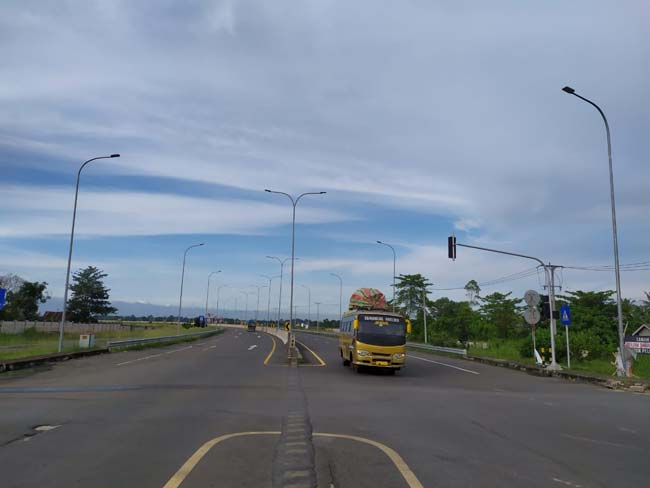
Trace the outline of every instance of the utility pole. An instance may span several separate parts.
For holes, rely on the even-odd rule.
[[[533,260],[539,263],[540,266],[544,268],[546,285],[550,288],[551,284],[551,272],[548,270],[550,265],[546,265],[542,260],[536,257],[510,252],[475,246],[457,243],[456,238],[454,235],[448,237],[448,258],[455,260],[456,258],[456,246],[513,256]],[[551,335],[552,361],[548,368],[550,370],[560,370],[561,368],[556,361],[556,354],[554,330],[555,323],[553,318],[554,310],[554,294],[550,293],[549,296],[549,304],[551,319]]]
[[[550,274],[549,297],[549,303],[551,315],[550,320],[553,360],[555,363],[555,336],[557,333],[557,326],[555,316],[555,282],[554,278],[555,270],[564,266],[554,265],[550,264],[544,266]],[[567,329],[567,367],[570,367],[568,333]]]
[[[426,300],[426,287],[424,287],[422,291],[423,316],[424,328],[424,341],[426,345],[428,343],[427,330],[427,321]]]

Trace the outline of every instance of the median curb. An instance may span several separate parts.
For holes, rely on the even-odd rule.
[[[54,362],[59,362],[82,357],[93,356],[110,352],[108,348],[100,348],[84,351],[79,351],[64,353],[55,353],[51,354],[18,359],[0,362],[0,373],[4,372],[30,368],[37,366]]]
[[[460,358],[470,361],[479,362],[484,364],[516,370],[535,376],[555,377],[576,382],[589,383],[611,389],[632,391],[638,393],[650,392],[650,381],[645,380],[622,378],[614,378],[602,375],[563,370],[557,371],[550,370],[539,366],[521,363],[509,360],[504,360],[493,358],[468,355]]]

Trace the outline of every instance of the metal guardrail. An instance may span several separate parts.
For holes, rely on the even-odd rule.
[[[457,354],[465,356],[467,355],[467,349],[445,347],[411,342],[406,342],[406,346],[409,347],[442,352],[453,354]]]
[[[182,338],[200,337],[212,335],[218,332],[218,329],[208,331],[177,335],[169,336],[163,336],[147,338],[131,339],[113,341],[109,341],[105,344],[107,348],[126,347],[143,344],[171,341]]]

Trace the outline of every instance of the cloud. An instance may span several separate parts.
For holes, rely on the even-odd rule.
[[[290,205],[248,200],[199,198],[159,193],[101,191],[83,191],[80,195],[77,226],[76,230],[79,235],[94,236],[158,235],[167,234],[255,234],[275,226],[289,223]],[[67,234],[71,212],[73,194],[70,189],[51,187],[19,186],[0,186],[0,190],[6,199],[5,212],[0,220],[1,233],[6,237]],[[297,217],[299,221],[306,224],[348,221],[352,216],[321,208],[305,206]]]

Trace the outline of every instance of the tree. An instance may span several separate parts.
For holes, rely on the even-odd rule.
[[[67,313],[71,321],[76,322],[96,322],[98,316],[103,316],[117,312],[116,308],[112,307],[109,301],[109,290],[104,286],[103,279],[108,275],[94,266],[90,266],[76,272],[73,276],[73,284],[69,287],[73,294],[68,302]]]
[[[23,281],[19,288],[8,291],[6,299],[7,303],[6,307],[1,313],[4,318],[12,320],[36,320],[38,316],[39,303],[45,303],[50,297],[46,295],[45,291],[47,287],[47,282],[31,282]]]
[[[432,285],[422,274],[404,275],[400,274],[397,278],[396,289],[396,299],[397,305],[404,309],[406,316],[413,317],[422,306],[423,294],[427,287]]]
[[[470,280],[464,287],[468,301],[472,305],[476,305],[480,296],[480,292],[481,290],[479,284],[474,280]]]
[[[496,292],[480,298],[481,304],[480,312],[485,322],[494,327],[498,338],[505,339],[513,335],[517,326],[522,325],[522,318],[518,312],[517,305],[523,300],[518,298],[514,299],[507,298],[513,293],[511,292],[504,294]]]
[[[9,274],[0,276],[0,288],[5,288],[8,293],[12,291],[17,291],[21,286],[26,281],[17,275],[9,273]]]
[[[574,292],[568,292],[564,295],[558,297],[560,304],[563,302],[569,304],[571,308],[571,316],[572,320],[571,329],[577,331],[585,330],[597,336],[601,342],[611,344],[616,344],[618,339],[617,316],[617,309],[615,301],[612,298],[614,291],[587,292],[578,290]]]
[[[464,343],[468,341],[471,327],[478,319],[478,313],[471,309],[470,302],[456,302],[446,297],[431,302],[431,322],[432,336],[435,342],[440,336],[439,342],[443,343],[449,341],[454,342],[459,341]]]

